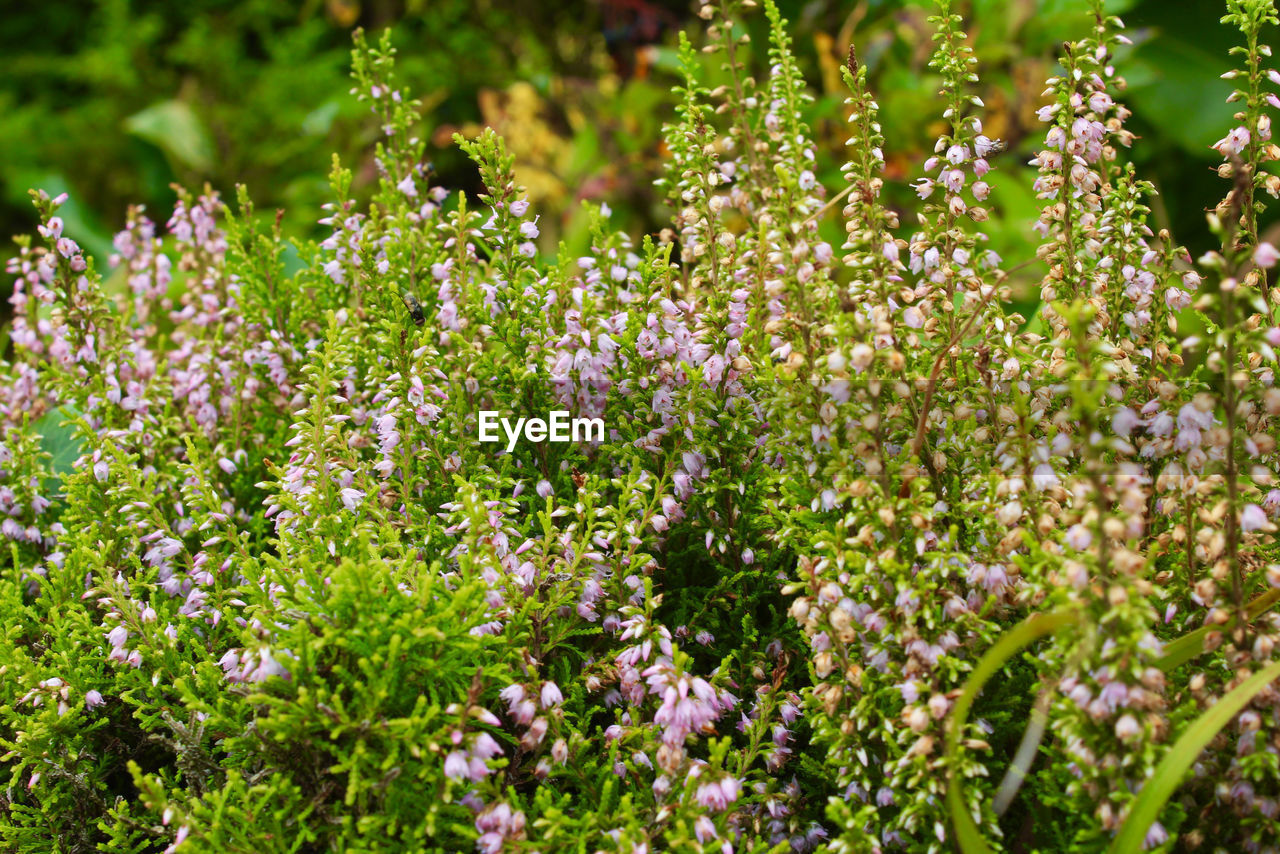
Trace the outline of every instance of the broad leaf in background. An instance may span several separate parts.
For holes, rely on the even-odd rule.
[[[200,118],[186,102],[176,99],[171,99],[157,103],[129,117],[125,122],[126,129],[132,134],[157,146],[179,166],[199,172],[206,172],[212,167],[214,148],[208,132]]]

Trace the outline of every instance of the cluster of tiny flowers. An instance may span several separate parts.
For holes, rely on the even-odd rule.
[[[705,61],[686,37],[663,180],[672,226],[642,239],[611,232],[609,208],[589,205],[586,247],[548,261],[543,226],[497,133],[459,140],[484,185],[477,198],[436,185],[417,123],[424,108],[396,84],[389,37],[373,48],[357,36],[353,91],[377,116],[371,204],[349,171],[335,164],[318,241],[288,247],[248,200],[182,192],[168,220],[130,209],[109,260],[116,288],[70,235],[64,197],[33,194],[41,225],[12,258],[11,353],[0,388],[0,608],[14,624],[0,658],[9,840],[37,825],[74,850],[248,850],[257,833],[339,851],[375,838],[448,850],[942,851],[975,843],[1018,848],[1012,816],[1033,826],[1036,846],[1275,850],[1280,843],[1280,662],[1277,445],[1280,252],[1258,227],[1268,197],[1280,197],[1270,123],[1280,81],[1259,34],[1277,22],[1270,0],[1229,0],[1226,21],[1243,34],[1235,123],[1215,146],[1229,190],[1207,219],[1219,247],[1197,258],[1151,223],[1154,188],[1129,160],[1122,24],[1094,1],[1090,33],[1067,44],[1038,116],[1048,126],[1034,156],[1036,256],[1004,259],[990,249],[1004,143],[985,131],[974,56],[950,1],[941,2],[931,66],[941,81],[942,128],[900,210],[887,204],[885,142],[868,69],[849,51],[847,187],[830,197],[805,117],[811,102],[777,5],[766,0],[768,48],[754,52],[742,20],[755,0],[700,4],[723,86],[704,88]],[[488,415],[524,424],[558,409],[601,426],[568,443],[481,438]],[[1039,304],[1031,321],[1012,310],[1011,274],[1036,262]],[[1175,803],[1149,808],[1164,774],[1183,783]],[[828,218],[845,225],[839,253],[820,229]]]

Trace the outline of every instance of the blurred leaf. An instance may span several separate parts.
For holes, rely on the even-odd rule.
[[[1187,152],[1204,159],[1217,158],[1209,146],[1233,127],[1233,106],[1225,102],[1231,87],[1218,77],[1226,68],[1226,62],[1219,56],[1167,33],[1163,33],[1139,49],[1125,71],[1130,85],[1128,98],[1135,113],[1159,129],[1160,138],[1175,143]]]
[[[1080,618],[1072,611],[1059,610],[1052,612],[1034,614],[1003,633],[999,639],[981,658],[975,666],[953,708],[948,723],[945,752],[949,778],[946,799],[959,846],[964,854],[986,854],[991,851],[968,809],[963,792],[963,782],[955,772],[959,760],[961,736],[970,708],[987,681],[1021,650],[1039,638],[1076,624]]]
[[[173,99],[157,103],[125,119],[125,127],[131,133],[155,145],[180,164],[200,172],[206,172],[212,167],[213,147],[209,134],[200,119],[188,104],[180,100]]]
[[[307,115],[302,122],[302,129],[305,134],[313,136],[321,136],[328,133],[340,111],[341,103],[337,98],[327,101]]]
[[[73,422],[80,414],[76,408],[70,405],[65,405],[47,413],[35,423],[34,428],[40,435],[40,448],[51,455],[49,469],[53,476],[52,491],[56,493],[59,489],[61,478],[72,471],[75,462],[84,452],[83,444],[77,435]]]

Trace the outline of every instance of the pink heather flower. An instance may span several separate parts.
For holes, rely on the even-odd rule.
[[[1280,253],[1270,242],[1260,242],[1256,248],[1253,257],[1254,262],[1257,266],[1265,269],[1269,269],[1275,266],[1280,259]]]
[[[543,708],[550,708],[563,702],[563,697],[561,692],[556,683],[549,681],[543,683],[541,690],[540,697]]]
[[[349,511],[353,512],[358,508],[365,498],[365,492],[349,487],[341,490],[340,495],[341,500],[345,508]]]
[[[175,835],[173,843],[164,849],[163,854],[173,854],[186,840],[190,832],[190,826],[184,825],[180,827]]]
[[[91,709],[103,704],[105,701],[100,692],[95,689],[92,689],[85,693],[85,707]]]
[[[524,699],[516,704],[511,711],[512,716],[517,723],[522,726],[530,726],[534,720],[537,712],[537,704],[531,699]]]
[[[731,787],[732,798],[728,797],[719,780],[700,785],[696,792],[696,798],[700,805],[711,810],[720,811],[724,810],[732,800],[736,799],[737,789]]]
[[[523,199],[519,199],[510,203],[509,210],[512,215],[518,218],[523,217],[526,213],[529,207],[529,202]]]
[[[705,815],[700,815],[695,822],[695,834],[699,843],[704,844],[709,840],[717,838],[718,835],[713,822]]]
[[[1245,532],[1250,532],[1268,527],[1269,523],[1266,513],[1258,504],[1248,503],[1242,510],[1240,516],[1240,521],[1241,529]]]
[[[412,176],[407,176],[397,184],[397,189],[406,196],[412,198],[418,196],[418,191],[414,182]]]
[[[1065,541],[1068,546],[1078,551],[1082,551],[1088,548],[1092,542],[1092,534],[1086,527],[1080,524],[1075,524],[1069,528],[1065,536]]]
[[[973,184],[971,188],[975,200],[980,201],[984,201],[989,197],[990,187],[985,181],[978,181]]]
[[[1046,463],[1040,463],[1034,469],[1032,475],[1032,481],[1037,490],[1044,490],[1052,488],[1060,483],[1060,479],[1050,464]]]
[[[1124,437],[1129,437],[1134,427],[1140,423],[1140,417],[1131,409],[1127,407],[1122,407],[1116,411],[1112,419],[1112,426],[1117,435]]]
[[[1280,327],[1271,327],[1265,334],[1266,341],[1273,346],[1280,347]]]
[[[446,776],[456,780],[460,780],[469,776],[469,765],[467,756],[464,752],[458,751],[452,751],[447,755],[444,765],[444,772]]]
[[[539,230],[535,222],[541,217],[535,217],[535,221],[525,222],[520,225],[519,231],[526,239],[533,239],[539,236]]]
[[[341,260],[335,259],[326,263],[323,267],[325,274],[336,284],[341,285],[345,283],[345,273]]]
[[[1243,127],[1236,127],[1226,137],[1213,144],[1212,148],[1216,149],[1224,158],[1232,154],[1239,154],[1249,144],[1251,137],[1248,129]]]
[[[57,252],[65,258],[69,259],[79,252],[79,247],[74,241],[66,237],[62,237],[57,239],[55,244]]]

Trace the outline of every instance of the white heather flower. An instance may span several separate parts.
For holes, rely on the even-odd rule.
[[[866,369],[870,364],[874,356],[874,352],[870,346],[864,343],[859,343],[854,346],[851,351],[851,363],[855,371],[860,372]]]
[[[1003,525],[1010,526],[1014,524],[1021,518],[1023,510],[1019,501],[1014,500],[1005,504],[997,511],[996,516],[998,522]]]
[[[814,189],[817,183],[816,178],[813,172],[809,170],[805,170],[800,175],[798,181],[800,189],[807,191]]]
[[[1131,714],[1125,714],[1115,723],[1115,731],[1116,737],[1122,741],[1128,741],[1138,736],[1141,732],[1141,726],[1135,717]]]

